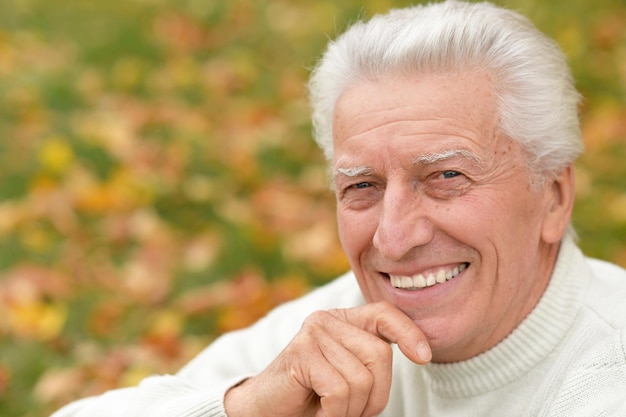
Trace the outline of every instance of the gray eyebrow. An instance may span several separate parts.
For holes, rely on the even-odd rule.
[[[427,165],[432,164],[456,157],[460,156],[465,158],[470,159],[479,164],[483,161],[477,156],[469,151],[462,149],[450,149],[435,153],[426,154],[415,158],[414,163]],[[333,175],[333,179],[339,176],[354,177],[365,175],[372,175],[374,171],[371,166],[355,166],[353,167],[339,167],[334,170]]]
[[[459,156],[470,159],[479,164],[483,161],[477,156],[469,151],[462,149],[452,149],[450,150],[445,150],[441,152],[434,153],[418,156],[414,161],[414,163],[419,164],[423,164],[427,165],[439,162]]]
[[[333,177],[337,177],[339,175],[343,175],[349,177],[355,177],[361,175],[371,175],[373,172],[373,168],[366,166],[354,166],[356,167],[340,168],[335,169]]]

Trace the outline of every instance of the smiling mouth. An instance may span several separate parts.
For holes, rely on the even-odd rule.
[[[391,285],[396,288],[411,290],[420,290],[424,288],[444,283],[456,277],[470,265],[469,263],[462,263],[450,269],[440,269],[437,273],[422,274],[418,274],[411,276],[396,275],[388,274]]]

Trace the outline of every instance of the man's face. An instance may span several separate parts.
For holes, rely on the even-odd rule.
[[[480,72],[446,76],[392,77],[360,84],[345,91],[337,103],[334,120],[334,177],[340,238],[366,300],[372,302],[385,300],[394,304],[412,318],[430,340],[434,361],[447,362],[466,359],[486,350],[501,340],[524,319],[540,298],[549,279],[558,243],[542,241],[542,232],[554,193],[550,183],[538,190],[530,188],[525,156],[520,146],[499,132],[494,96],[487,76]]]

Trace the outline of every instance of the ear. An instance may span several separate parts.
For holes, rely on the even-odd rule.
[[[570,222],[575,196],[575,189],[574,170],[572,164],[561,170],[555,177],[550,180],[546,187],[547,198],[548,198],[542,231],[542,239],[547,243],[556,243],[561,240]]]

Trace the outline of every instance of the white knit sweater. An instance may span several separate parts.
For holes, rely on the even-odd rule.
[[[393,378],[390,401],[382,416],[387,417],[463,416],[594,417],[626,417],[626,271],[609,263],[585,258],[573,242],[564,240],[549,286],[536,308],[506,339],[485,353],[464,362],[421,366],[412,363],[395,348]],[[217,340],[175,376],[156,376],[147,379],[137,387],[112,391],[101,396],[78,401],[55,413],[52,417],[205,417],[224,416],[223,395],[235,382],[259,372],[280,352],[298,330],[304,318],[315,310],[356,306],[364,303],[353,275],[349,273],[301,298],[279,307],[250,328],[227,334]]]

